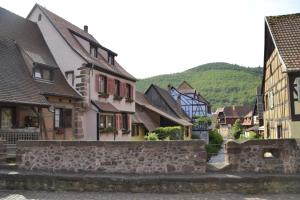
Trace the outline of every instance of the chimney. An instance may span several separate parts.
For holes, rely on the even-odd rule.
[[[84,32],[88,33],[88,26],[86,25],[84,25]]]

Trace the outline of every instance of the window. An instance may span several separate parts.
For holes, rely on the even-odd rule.
[[[42,17],[42,15],[40,13],[38,16],[38,21],[41,21]]]
[[[67,80],[70,85],[74,86],[74,71],[68,71],[64,73],[66,74],[65,75]]]
[[[300,121],[300,74],[293,74],[289,75],[289,81],[290,93],[291,115],[292,121]]]
[[[100,129],[113,128],[115,127],[114,120],[114,116],[112,115],[100,115],[100,123],[99,125]]]
[[[13,127],[13,112],[12,108],[1,108],[1,114],[0,112],[1,116],[0,114],[1,120],[1,128],[4,129],[8,129]]]
[[[120,81],[119,80],[115,80],[115,88],[114,95],[116,96],[120,96]]]
[[[277,128],[277,137],[278,139],[283,138],[282,135],[282,125],[278,125]]]
[[[103,93],[107,93],[107,77],[105,76],[100,75],[99,80],[100,78],[100,86],[99,90],[101,90],[99,92]]]
[[[265,110],[268,110],[269,108],[269,97],[267,93],[265,96]]]
[[[71,128],[72,126],[72,109],[55,108],[54,113],[54,128]]]
[[[50,81],[52,80],[52,71],[48,70],[50,69],[38,68],[40,67],[35,67],[33,70],[33,72],[34,78],[38,79],[42,79]]]
[[[126,98],[132,98],[131,95],[131,85],[130,84],[126,84]]]
[[[122,118],[123,122],[122,120],[123,128],[124,130],[128,130],[128,115],[126,114],[122,114]]]
[[[92,45],[90,45],[90,55],[91,55],[96,58],[97,58],[97,47],[96,47]]]
[[[114,65],[114,56],[110,54],[108,54],[108,63],[112,65]]]
[[[132,136],[139,136],[139,126],[137,124],[133,124],[132,127]]]

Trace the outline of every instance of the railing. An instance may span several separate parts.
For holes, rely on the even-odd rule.
[[[17,144],[15,143],[19,140],[38,140],[39,138],[39,129],[10,129],[6,130],[2,129],[2,131],[0,128],[0,140],[4,140],[8,143],[6,144]]]
[[[193,126],[192,130],[195,131],[204,131],[209,130],[210,126],[207,124],[196,124],[198,125],[193,125]]]

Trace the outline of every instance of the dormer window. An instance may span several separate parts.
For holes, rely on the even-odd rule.
[[[92,45],[90,45],[90,55],[96,58],[97,58],[97,47]]]
[[[114,62],[114,56],[110,54],[108,54],[108,63],[112,65],[114,65],[115,60]]]
[[[52,71],[50,71],[50,69],[43,68],[37,67],[36,66],[33,70],[33,77],[36,79],[41,79],[49,81],[53,80],[52,79]]]

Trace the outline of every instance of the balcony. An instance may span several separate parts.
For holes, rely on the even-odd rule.
[[[7,141],[7,144],[17,144],[15,143],[19,140],[38,140],[40,135],[40,132],[38,128],[25,128],[23,129],[0,129],[0,140],[4,140]]]

